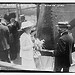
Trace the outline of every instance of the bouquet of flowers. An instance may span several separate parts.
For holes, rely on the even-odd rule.
[[[39,40],[38,37],[35,41],[35,47],[37,47],[37,50],[41,50],[43,46],[45,40],[43,39],[44,40]]]
[[[42,54],[38,51],[41,51],[45,40],[43,39],[44,40],[39,40],[38,37],[35,41],[34,46],[34,56],[37,57],[41,55]]]

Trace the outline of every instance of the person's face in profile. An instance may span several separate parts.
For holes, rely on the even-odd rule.
[[[29,27],[25,28],[26,33],[30,34],[31,32],[32,27]]]

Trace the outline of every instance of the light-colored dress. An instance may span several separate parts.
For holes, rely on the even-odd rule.
[[[36,69],[36,68],[33,56],[33,43],[31,39],[31,35],[29,34],[24,33],[21,35],[20,42],[20,47],[21,47],[20,51],[20,55],[22,58],[22,65],[27,69]]]

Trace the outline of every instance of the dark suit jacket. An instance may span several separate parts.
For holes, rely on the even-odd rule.
[[[19,24],[16,20],[14,24],[14,25],[9,24],[8,27],[10,31],[10,56],[11,60],[15,60],[17,56],[17,53],[21,52],[20,51],[20,40],[19,39],[22,34],[24,31],[25,30],[21,30],[19,26]]]
[[[63,33],[63,34],[59,39],[59,40],[57,44],[57,50],[54,51],[55,57],[55,65],[66,66],[70,66],[72,62],[72,54],[71,54],[74,48],[74,42],[73,38],[71,34],[67,32]]]
[[[10,48],[9,43],[9,31],[8,27],[1,24],[0,25],[0,51],[9,49]]]

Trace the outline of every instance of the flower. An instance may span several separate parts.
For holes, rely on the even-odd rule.
[[[40,41],[38,38],[35,40],[35,44],[40,45],[38,46],[42,46],[44,42],[44,39]]]
[[[44,40],[39,40],[38,37],[35,41],[35,45],[39,51],[40,50],[41,50],[43,46],[45,40],[43,39]]]
[[[34,43],[34,58],[38,58],[40,56],[41,56],[40,50],[41,51],[45,40],[43,39],[44,40],[40,40],[37,38]]]

